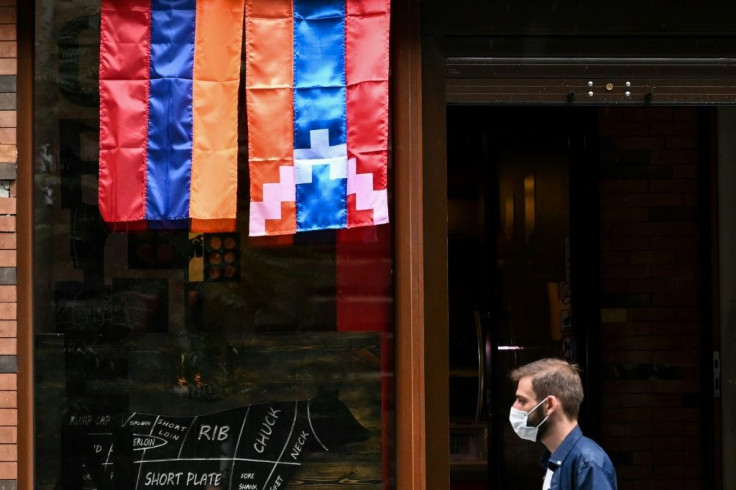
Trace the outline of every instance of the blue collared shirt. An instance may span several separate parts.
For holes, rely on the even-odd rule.
[[[566,437],[552,455],[546,450],[539,462],[545,469],[549,468],[554,472],[552,477],[550,490],[617,490],[617,480],[614,467],[610,459],[603,449],[592,440],[584,436],[580,427],[576,426]]]

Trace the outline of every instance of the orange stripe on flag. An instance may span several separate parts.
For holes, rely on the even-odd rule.
[[[248,136],[251,204],[250,209],[250,225],[251,235],[295,233],[296,221],[294,197],[293,154],[293,12],[291,0],[246,0],[246,104],[248,119]]]
[[[195,60],[193,80],[193,137],[190,209],[192,231],[212,231],[224,225],[230,229],[234,227],[237,205],[238,104],[244,7],[244,0],[198,0],[195,37]]]

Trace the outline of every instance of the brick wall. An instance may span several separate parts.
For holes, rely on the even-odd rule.
[[[700,202],[698,176],[699,161],[697,112],[691,108],[607,108],[600,111],[601,179],[601,245],[603,387],[602,444],[612,455],[616,463],[621,489],[703,489],[702,467],[701,400],[701,316],[698,209]]]
[[[16,207],[15,184],[17,161],[16,132],[16,79],[17,71],[16,0],[0,0],[0,490],[16,489],[17,467],[17,339],[16,244]]]

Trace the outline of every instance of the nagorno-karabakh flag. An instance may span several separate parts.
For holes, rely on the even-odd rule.
[[[235,228],[237,177],[237,119],[244,5],[242,0],[102,0],[100,59],[100,128],[99,207],[104,220],[116,229],[138,229],[146,227],[190,227],[194,231],[229,231]]]
[[[246,104],[248,116],[250,189],[250,235],[274,235],[313,230],[347,228],[388,222],[387,187],[389,27],[390,14],[389,0],[246,0]]]

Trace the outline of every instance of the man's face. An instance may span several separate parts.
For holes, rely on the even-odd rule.
[[[537,406],[541,400],[539,400],[532,387],[532,382],[531,377],[524,377],[519,379],[515,396],[515,401],[512,407],[525,412],[529,412]],[[539,407],[529,415],[527,422],[528,426],[536,426],[545,418],[544,407]]]

